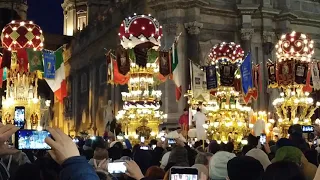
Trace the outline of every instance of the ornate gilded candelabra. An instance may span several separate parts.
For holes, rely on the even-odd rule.
[[[204,108],[210,121],[204,126],[207,130],[208,137],[225,143],[229,141],[241,142],[242,138],[249,132],[248,114],[251,108],[242,104],[241,101],[241,91],[237,85],[240,78],[239,67],[243,60],[244,54],[242,48],[234,43],[227,43],[223,42],[214,46],[211,50],[208,60],[209,60],[206,70],[207,81],[214,76],[218,77],[217,80],[217,88],[210,89],[211,91],[211,96],[210,100],[206,102],[205,108]]]
[[[130,69],[129,74],[130,78],[128,82],[128,88],[129,92],[122,92],[122,98],[124,102],[123,109],[119,111],[116,117],[121,123],[124,131],[127,136],[137,138],[142,136],[148,139],[151,135],[159,134],[158,126],[168,117],[159,110],[161,105],[160,101],[162,94],[160,90],[156,90],[155,76],[159,71],[159,65],[155,62],[150,62],[150,51],[153,51],[160,46],[160,39],[162,35],[161,27],[158,22],[150,15],[135,15],[132,17],[126,18],[121,25],[119,35],[121,38],[121,44],[127,51],[131,51],[130,62]]]
[[[15,107],[24,107],[24,116],[27,128],[37,128],[40,124],[40,104],[37,90],[38,86],[38,79],[37,72],[30,72],[28,66],[28,61],[18,56],[18,51],[27,48],[32,48],[35,50],[42,50],[44,39],[41,28],[31,21],[12,21],[3,28],[1,36],[2,45],[4,49],[3,54],[3,66],[7,67],[6,87],[5,96],[2,97],[2,119],[4,124],[12,124],[16,118],[15,111]]]
[[[317,66],[312,66],[311,61],[312,56],[314,53],[313,47],[314,43],[307,35],[302,33],[293,31],[292,33],[283,34],[276,46],[276,52],[277,58],[276,63],[269,63],[268,67],[269,77],[269,85],[274,88],[278,88],[282,90],[280,97],[274,100],[273,104],[276,109],[277,114],[279,118],[278,118],[277,122],[283,137],[287,136],[287,131],[290,125],[294,124],[311,125],[311,117],[320,104],[319,102],[315,102],[309,95],[309,91],[313,91],[310,85],[310,74],[312,74],[314,85],[319,77],[319,71]],[[311,67],[312,71],[310,72]]]

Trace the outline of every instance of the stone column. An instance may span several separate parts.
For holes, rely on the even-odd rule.
[[[178,110],[177,105],[178,104],[172,102],[173,98],[175,101],[175,94],[173,90],[175,88],[175,84],[171,81],[167,80],[162,88],[162,99],[164,100],[163,105],[164,109],[164,113],[168,114],[168,122],[170,122],[175,121],[173,120],[177,118],[171,118],[174,117],[173,113],[177,113]],[[177,28],[178,28],[177,24],[173,23],[166,23],[168,24],[164,24],[164,37],[161,42],[162,43],[161,46],[165,50],[169,50],[174,42],[175,38],[178,34]]]
[[[188,34],[187,35],[187,57],[197,64],[201,65],[200,64],[200,51],[199,36],[200,30],[203,26],[203,24],[199,22],[195,21],[193,22],[185,23],[184,25],[187,30]]]
[[[254,33],[254,29],[252,28],[242,28],[241,31],[241,37],[242,43],[242,47],[245,53],[245,56],[248,52],[252,52],[251,45],[251,40]],[[252,98],[252,106],[253,110],[257,110],[258,108],[258,100],[253,100]],[[246,15],[245,15],[243,16],[248,16]],[[250,18],[251,20],[251,15]],[[252,56],[253,58],[253,55]]]
[[[186,53],[187,47],[187,35],[186,30],[183,24],[178,24],[177,28],[177,32],[181,33],[180,38],[179,36],[179,41],[177,45],[178,56],[179,60],[179,65],[181,62],[180,69],[179,69],[181,72],[182,78],[181,76],[182,88],[181,97],[178,103],[178,108],[179,106],[178,113],[180,114],[182,113],[187,104],[187,98],[185,97],[184,96],[189,88],[189,78],[188,80],[189,74],[189,62],[187,56],[187,51]]]
[[[269,112],[275,112],[275,108],[272,104],[274,99],[278,97],[279,97],[280,93],[278,89],[276,88],[268,88],[268,84],[267,79],[268,81],[268,76],[267,63],[268,59],[272,60],[272,51],[274,47],[274,42],[275,32],[265,31],[263,33],[263,60],[261,60],[261,75],[262,75],[264,79],[261,83],[262,83],[262,92],[259,93],[260,99],[261,97],[260,104],[260,108],[263,108]]]
[[[254,33],[254,29],[252,28],[242,28],[241,31],[241,37],[242,43],[242,47],[245,52],[246,53],[250,51],[251,51],[251,40]]]
[[[78,131],[81,123],[81,118],[79,118],[78,114],[80,113],[79,110],[78,97],[80,85],[79,87],[79,76],[78,72],[74,72],[73,75],[74,73],[73,88],[73,95],[72,93],[73,99],[73,116],[74,120],[75,130]]]
[[[93,63],[90,71],[90,84],[91,98],[91,112],[90,117],[91,115],[91,120],[92,128],[94,132],[94,135],[96,135],[97,131],[97,125],[96,120],[97,122],[96,115],[96,97],[96,89],[97,85],[96,80],[96,67]]]

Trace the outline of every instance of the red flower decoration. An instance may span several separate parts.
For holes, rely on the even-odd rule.
[[[222,42],[214,46],[210,51],[209,58],[210,64],[214,64],[218,62],[223,60],[228,61],[232,63],[240,63],[243,61],[244,53],[243,49],[239,46],[241,45],[237,45],[233,42],[229,43]]]
[[[42,50],[43,48],[44,37],[42,33],[42,31],[40,27],[32,22],[33,21],[22,21],[18,20],[20,21],[13,21],[5,26],[2,31],[1,36],[2,46],[9,50],[17,51],[18,49],[25,48],[33,48],[37,50]]]
[[[293,31],[292,33],[289,33],[282,35],[281,39],[280,39],[275,47],[276,47],[276,53],[278,60],[294,59],[303,61],[307,61],[310,62],[313,54],[314,54],[314,42],[305,34],[298,32]]]
[[[160,46],[160,40],[162,36],[162,26],[160,26],[158,21],[150,15],[136,15],[136,13],[133,17],[129,17],[124,20],[121,24],[119,31],[119,34],[121,41],[122,46],[127,49],[128,48],[132,48],[139,44],[147,42],[151,42],[157,46]]]

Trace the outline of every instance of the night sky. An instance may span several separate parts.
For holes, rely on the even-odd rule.
[[[61,6],[63,2],[63,0],[28,0],[28,20],[32,20],[33,21],[41,27],[44,32],[56,34],[63,34],[63,10]]]

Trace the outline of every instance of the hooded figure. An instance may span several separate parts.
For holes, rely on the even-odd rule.
[[[227,166],[229,160],[230,160],[237,156],[235,154],[224,151],[220,151],[213,155],[213,156],[210,161],[209,166],[209,176],[211,179],[212,180],[225,180],[228,175]]]
[[[179,146],[177,146],[172,149],[172,150],[169,157],[167,166],[165,167],[165,171],[169,170],[170,168],[174,166],[189,167],[188,154],[188,150],[187,152],[186,148]]]
[[[272,162],[287,161],[296,163],[299,167],[300,166],[306,179],[307,180],[313,180],[313,179],[315,176],[317,169],[318,168],[314,165],[308,162],[308,161],[303,154],[301,150],[295,147],[289,146],[286,146],[279,148],[276,153],[275,157],[272,161]]]
[[[234,158],[228,162],[227,168],[228,172],[228,176],[229,180],[257,180],[262,179],[262,178],[264,171],[263,167],[259,161],[249,156],[242,156]]]
[[[246,152],[246,156],[249,156],[254,158],[259,161],[262,165],[265,171],[266,169],[271,163],[266,153],[261,150],[262,149],[258,149],[254,148],[256,149],[251,149],[247,154]]]

